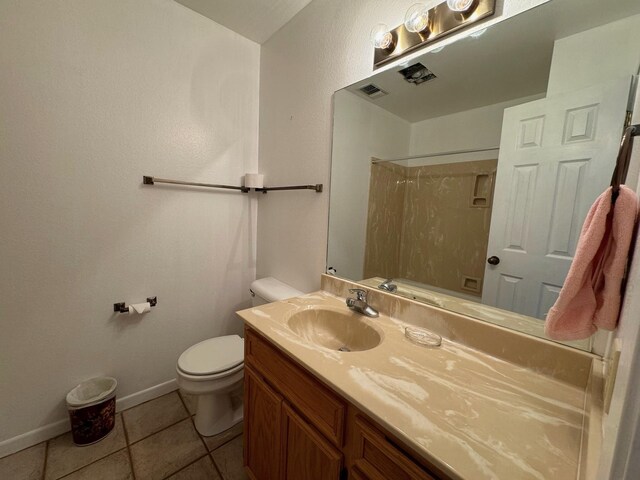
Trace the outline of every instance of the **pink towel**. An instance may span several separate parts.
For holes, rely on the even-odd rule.
[[[545,332],[549,338],[560,340],[572,340],[588,338],[599,328],[610,330],[616,329],[621,300],[621,288],[638,210],[638,199],[634,191],[623,185],[612,209],[612,188],[608,188],[594,203],[585,220],[571,266],[559,296],[553,307],[549,310],[545,325]]]

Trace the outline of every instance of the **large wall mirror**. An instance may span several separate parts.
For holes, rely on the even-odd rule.
[[[534,335],[543,336],[543,319],[556,299],[567,274],[586,213],[597,196],[609,185],[623,128],[630,106],[633,79],[640,62],[632,41],[640,30],[640,3],[636,0],[554,0],[443,47],[432,45],[430,51],[370,77],[335,93],[329,236],[327,267],[330,273],[368,285]],[[591,339],[570,344],[579,348],[592,349]]]

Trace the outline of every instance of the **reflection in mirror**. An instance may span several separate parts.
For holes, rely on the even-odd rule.
[[[468,37],[405,62],[335,93],[331,198],[327,268],[335,269],[338,276],[534,335],[543,336],[543,319],[558,295],[570,265],[584,218],[593,201],[609,184],[625,119],[629,109],[632,77],[638,70],[637,50],[624,48],[640,42],[640,2],[624,0],[608,1],[605,10],[599,0],[555,0],[488,28],[481,36]],[[591,349],[591,340],[569,343],[579,348]]]

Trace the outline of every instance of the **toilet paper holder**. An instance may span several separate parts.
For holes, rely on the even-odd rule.
[[[119,313],[129,313],[129,306],[127,306],[125,302],[117,302],[119,303],[114,303],[114,312]],[[157,305],[157,296],[153,296],[155,297],[147,297],[146,301],[150,304],[151,308]]]

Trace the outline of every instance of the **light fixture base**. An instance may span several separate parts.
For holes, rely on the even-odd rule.
[[[394,49],[374,49],[374,69],[378,68],[443,37],[495,14],[496,0],[477,0],[477,5],[467,14],[462,15],[449,9],[445,1],[429,10],[429,25],[428,34],[413,33],[408,31],[403,24],[392,30]]]

